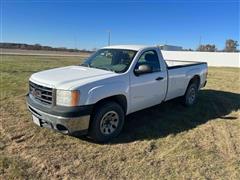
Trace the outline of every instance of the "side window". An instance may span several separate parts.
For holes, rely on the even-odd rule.
[[[141,65],[145,65],[144,64],[148,65],[152,68],[153,72],[157,72],[160,71],[160,65],[157,53],[155,50],[148,50],[150,51],[146,51],[142,54],[137,63],[135,69],[139,69],[137,68]]]

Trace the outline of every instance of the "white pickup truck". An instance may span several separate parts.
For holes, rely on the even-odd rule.
[[[202,62],[189,62],[168,60],[164,60],[161,51],[158,46],[120,45],[105,47],[99,50],[87,59],[83,64],[79,65],[57,68],[35,73],[29,78],[29,92],[27,96],[27,105],[32,114],[33,122],[42,127],[48,127],[66,134],[72,134],[79,133],[86,134],[90,137],[99,142],[106,142],[118,135],[123,127],[125,116],[129,114],[161,103],[177,97],[182,97],[184,105],[190,106],[195,103],[197,94],[199,89],[205,86],[208,73],[207,64]]]

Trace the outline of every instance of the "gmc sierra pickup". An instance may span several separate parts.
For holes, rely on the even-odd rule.
[[[26,98],[27,102],[28,108],[32,114],[33,122],[42,127],[48,127],[66,134],[73,134],[76,132],[86,134],[90,137],[99,142],[104,142],[108,141],[119,134],[123,126],[126,115],[177,97],[182,97],[183,102],[186,106],[190,106],[195,103],[197,94],[200,88],[204,87],[206,83],[208,69],[206,63],[177,61],[171,60],[164,60],[161,51],[157,46],[120,45],[105,47],[99,50],[87,59],[84,63],[80,65],[57,68],[35,73],[29,78],[29,92]]]

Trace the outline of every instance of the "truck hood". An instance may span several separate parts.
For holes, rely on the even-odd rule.
[[[112,72],[104,70],[86,67],[80,66],[70,66],[66,67],[58,68],[42,71],[37,73],[35,73],[30,77],[30,81],[32,81],[35,83],[49,87],[59,89],[71,89],[71,87],[76,86],[76,84],[80,85],[107,78],[115,76],[117,76],[117,73]]]

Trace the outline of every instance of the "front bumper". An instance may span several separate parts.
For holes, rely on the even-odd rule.
[[[77,132],[82,134],[86,134],[89,128],[90,116],[92,110],[92,106],[66,107],[47,107],[42,105],[35,101],[27,95],[26,99],[27,101],[27,105],[29,110],[35,118],[36,117],[39,121],[39,126],[44,127],[50,128],[65,134],[73,134]]]

